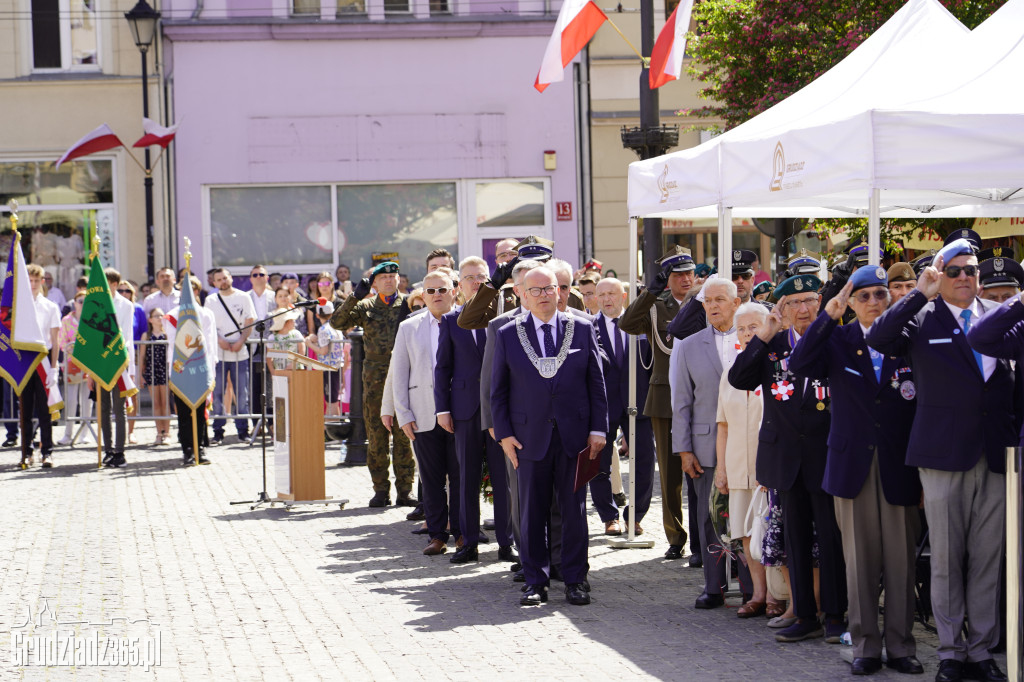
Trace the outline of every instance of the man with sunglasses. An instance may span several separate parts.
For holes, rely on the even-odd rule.
[[[768,317],[768,322],[737,357],[728,374],[730,385],[741,390],[762,390],[764,405],[756,462],[756,478],[759,483],[780,492],[785,545],[793,606],[798,621],[777,633],[776,641],[793,642],[824,636],[829,643],[838,643],[846,627],[842,617],[847,608],[846,580],[841,539],[836,522],[833,498],[822,488],[831,418],[828,382],[799,375],[791,365],[790,355],[819,312],[821,280],[811,274],[797,274],[781,282],[774,292],[780,300]],[[819,604],[815,600],[812,548],[816,537],[819,550],[820,584],[820,610],[825,613],[824,629],[818,619]]]
[[[916,469],[905,464],[907,444],[916,406],[916,387],[910,361],[905,357],[885,355],[866,345],[865,337],[875,320],[886,310],[890,297],[886,271],[878,265],[860,266],[803,335],[790,356],[789,367],[795,374],[828,383],[833,410],[822,490],[833,496],[846,565],[846,582],[849,599],[849,628],[854,646],[852,673],[863,676],[881,670],[883,641],[887,654],[887,666],[905,674],[922,674],[913,634],[915,553],[920,525],[918,507],[921,489]],[[884,638],[878,627],[880,573],[883,577],[885,600]],[[839,325],[847,306],[857,315],[855,324]]]
[[[999,602],[1005,495],[1005,448],[1016,443],[1014,428],[1014,374],[1009,360],[984,355],[971,348],[966,339],[973,325],[1000,305],[977,298],[979,288],[977,258],[969,240],[957,238],[939,250],[932,265],[922,271],[915,289],[877,319],[867,336],[868,345],[888,355],[909,356],[915,371],[918,403],[908,445],[906,464],[919,468],[931,548],[931,594],[939,641],[937,682],[964,680],[1006,680],[988,652],[999,643]],[[966,637],[962,634],[968,613],[969,625]]]
[[[273,291],[268,287],[269,279],[267,270],[261,263],[252,267],[250,273],[250,280],[251,288],[248,294],[252,300],[255,313],[255,320],[263,320],[267,318],[269,312],[274,309],[276,305]],[[251,343],[249,347],[252,353],[252,368],[260,368],[250,373],[251,387],[250,404],[253,413],[261,415],[263,407],[263,374],[261,370],[263,365],[263,357],[259,344]],[[252,419],[253,430],[259,428],[260,416]],[[271,332],[268,324],[263,333],[263,337],[268,337]],[[258,332],[254,329],[249,339],[258,339]]]

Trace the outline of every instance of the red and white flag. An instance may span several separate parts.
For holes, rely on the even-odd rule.
[[[115,148],[124,145],[107,124],[104,123],[72,145],[56,163],[56,167],[58,170],[62,163],[81,157]]]
[[[556,22],[554,31],[547,46],[534,86],[541,93],[550,83],[563,81],[565,68],[590,40],[607,18],[603,11],[591,0],[564,0]]]
[[[693,4],[693,0],[681,0],[669,18],[659,35],[652,50],[649,71],[649,78],[650,88],[654,89],[679,78],[682,72],[682,65],[686,44],[686,34],[689,28]]]
[[[147,118],[143,118],[143,124],[144,136],[132,145],[136,148],[157,145],[166,149],[170,142],[174,139],[178,125],[168,127],[164,127],[152,120]]]

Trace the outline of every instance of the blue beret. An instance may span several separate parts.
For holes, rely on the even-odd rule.
[[[886,271],[880,266],[863,266],[854,272],[851,276],[849,280],[852,284],[852,291],[856,291],[863,288],[878,286],[887,286],[888,283]]]
[[[817,292],[822,285],[821,280],[816,276],[809,274],[799,274],[788,278],[782,281],[775,289],[772,296],[777,300],[784,296],[809,292]]]
[[[951,260],[956,257],[962,255],[975,255],[975,251],[970,242],[966,239],[961,238],[952,241],[945,245],[938,253],[935,258],[937,260],[940,256],[943,261],[943,266],[948,265]]]
[[[391,261],[386,261],[380,263],[374,267],[371,277],[371,282],[377,275],[384,274],[394,274],[399,273],[399,267],[398,263]]]

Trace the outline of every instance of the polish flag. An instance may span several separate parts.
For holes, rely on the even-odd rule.
[[[693,4],[693,0],[681,0],[664,26],[657,39],[652,51],[649,70],[649,80],[650,88],[654,89],[679,78],[682,72],[682,65],[686,44],[686,34],[689,29]]]
[[[546,49],[534,86],[541,93],[550,83],[563,81],[564,77],[564,67],[569,64],[589,41],[607,18],[603,11],[591,0],[564,0],[552,35]]]
[[[56,170],[60,167],[62,163],[81,157],[115,148],[124,145],[107,124],[104,123],[72,145],[56,163]]]
[[[167,127],[162,127],[154,121],[147,118],[143,118],[143,122],[144,136],[132,145],[136,148],[157,145],[166,149],[170,142],[174,139],[178,125]]]

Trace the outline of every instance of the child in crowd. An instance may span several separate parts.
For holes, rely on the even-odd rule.
[[[288,350],[305,356],[306,349],[302,334],[296,328],[296,321],[302,312],[294,307],[286,313],[275,317],[266,344],[267,350]],[[271,358],[268,353],[267,362],[270,373],[276,376],[279,370],[294,369],[295,365],[293,360],[282,358]]]
[[[64,436],[58,441],[58,445],[72,445],[75,428],[73,417],[78,413],[84,423],[91,419],[92,406],[89,397],[89,390],[84,372],[76,365],[69,361],[72,355],[82,308],[86,295],[85,290],[79,290],[73,299],[71,312],[63,317],[58,335],[58,345],[64,360],[64,371],[66,379],[65,406],[66,423]],[[82,443],[86,440],[83,436]]]
[[[167,363],[167,351],[164,342],[168,339],[164,325],[164,313],[158,306],[149,312],[147,331],[142,334],[142,341],[156,342],[145,344],[141,359],[140,373],[143,387],[149,386],[153,415],[167,415],[169,408],[169,397]],[[156,419],[157,435],[154,445],[164,445],[169,437],[170,419]]]
[[[326,407],[326,416],[340,416],[341,412],[340,398],[341,382],[341,370],[343,366],[344,346],[344,336],[342,332],[332,327],[328,322],[334,311],[334,304],[329,300],[325,305],[317,305],[316,314],[320,324],[316,335],[309,335],[306,339],[307,346],[316,353],[318,359],[334,369],[329,372],[323,372]]]

